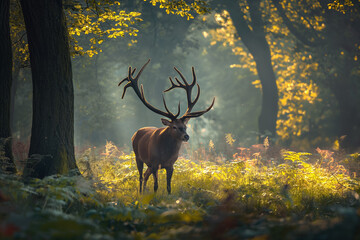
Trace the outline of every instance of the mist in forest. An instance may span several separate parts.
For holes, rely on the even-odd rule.
[[[191,67],[195,68],[196,77],[201,89],[200,99],[193,110],[202,110],[208,107],[215,96],[216,101],[213,109],[202,117],[190,120],[188,127],[188,132],[191,138],[188,144],[192,148],[208,145],[210,140],[220,144],[225,141],[225,133],[231,133],[238,142],[247,146],[257,143],[257,118],[259,114],[261,94],[260,89],[256,88],[250,83],[257,78],[250,74],[247,69],[231,68],[231,64],[237,61],[237,57],[232,54],[231,48],[210,45],[212,39],[208,34],[209,28],[200,20],[187,21],[179,16],[170,16],[162,13],[161,9],[150,9],[157,16],[154,20],[144,14],[144,23],[138,25],[139,35],[135,38],[137,42],[132,44],[130,40],[125,38],[112,39],[101,46],[102,52],[90,58],[86,55],[72,58],[75,99],[75,145],[79,147],[84,146],[103,146],[107,141],[111,141],[120,146],[130,146],[131,137],[136,130],[142,127],[151,126],[162,127],[160,116],[147,109],[136,96],[132,89],[128,90],[125,97],[121,99],[123,88],[117,86],[121,79],[127,76],[129,66],[139,69],[151,58],[150,64],[145,69],[139,81],[144,85],[145,96],[149,102],[159,108],[164,109],[162,98],[163,93],[171,110],[175,113],[179,100],[181,104],[181,115],[185,112],[187,105],[185,92],[177,89],[167,93],[162,92],[170,86],[169,76],[180,78],[173,68],[176,67],[182,72],[189,83],[193,81]],[[30,133],[31,123],[31,92],[30,70],[23,69],[21,73],[22,82],[19,86],[16,99],[14,135],[26,141]],[[192,97],[196,95],[195,88]]]
[[[105,39],[96,54],[73,55],[72,61],[75,102],[75,145],[80,148],[87,146],[103,146],[107,141],[111,141],[130,150],[131,137],[137,129],[147,126],[162,127],[160,116],[147,109],[137,97],[132,89],[128,90],[125,97],[121,99],[123,88],[116,85],[127,76],[129,66],[138,70],[151,58],[150,64],[145,68],[139,82],[144,85],[145,96],[149,102],[160,109],[164,109],[162,98],[163,94],[171,111],[176,111],[178,102],[181,102],[181,113],[185,112],[187,104],[185,92],[178,89],[163,93],[170,85],[169,77],[180,77],[173,68],[177,67],[184,75],[188,82],[192,81],[191,67],[194,67],[201,94],[195,110],[202,110],[208,107],[215,96],[217,100],[212,110],[199,118],[191,119],[188,125],[190,138],[187,148],[208,147],[210,142],[214,143],[217,150],[221,151],[226,145],[226,136],[230,134],[237,147],[246,147],[263,142],[266,128],[261,129],[261,116],[270,106],[265,105],[263,90],[268,88],[258,74],[261,59],[267,57],[260,52],[254,53],[251,46],[241,39],[242,34],[230,20],[237,17],[230,10],[215,8],[206,15],[199,15],[189,20],[178,15],[166,14],[162,9],[146,4],[140,5],[124,4],[128,9],[140,11],[143,21],[136,23],[137,35]],[[346,122],[347,117],[342,118],[341,101],[344,97],[333,90],[345,75],[334,65],[338,54],[345,64],[355,57],[348,53],[332,48],[335,44],[317,50],[301,45],[299,40],[286,30],[284,23],[278,22],[279,16],[274,13],[264,16],[273,69],[278,91],[278,110],[273,121],[276,126],[276,133],[271,139],[283,146],[303,150],[319,147],[330,147],[348,132],[357,131],[356,124]],[[32,91],[30,70],[26,67],[20,70],[17,78],[14,116],[12,124],[14,137],[22,141],[28,141],[31,128],[31,110]],[[358,89],[358,65],[354,64],[347,65],[352,72],[348,85]],[[80,46],[89,46],[89,36],[81,35],[77,40]],[[333,85],[327,82],[331,76],[337,76],[340,80],[333,80]],[[350,94],[348,101],[359,102],[358,98]],[[332,42],[343,42],[339,33]],[[350,138],[356,147],[356,137]],[[356,111],[354,107],[349,106],[350,111]],[[343,126],[354,124],[347,129]],[[358,114],[354,113],[354,117],[358,120]],[[342,85],[345,91],[348,86]],[[255,49],[262,47],[254,45]],[[270,122],[269,118],[264,120]]]

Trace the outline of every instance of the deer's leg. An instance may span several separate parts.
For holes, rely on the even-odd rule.
[[[148,179],[152,172],[151,173],[151,169],[152,168],[148,167],[144,174],[144,181],[143,190],[145,193],[146,186]]]
[[[158,188],[158,169],[156,168],[154,168],[152,172],[154,180],[154,192],[156,192]]]
[[[173,167],[168,167],[167,169],[166,167],[167,182],[167,189],[169,195],[171,192],[171,180],[173,172]]]
[[[140,193],[142,192],[143,176],[143,167],[144,163],[139,159],[136,156],[137,169],[138,167],[139,175],[140,175],[139,179],[140,183],[140,187],[139,189]]]

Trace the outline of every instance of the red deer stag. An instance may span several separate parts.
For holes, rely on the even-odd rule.
[[[214,98],[211,105],[204,111],[190,112],[198,100],[200,95],[200,88],[196,81],[196,77],[194,67],[192,68],[193,80],[191,84],[187,82],[182,74],[178,69],[174,67],[175,71],[179,74],[183,82],[175,77],[176,83],[170,77],[171,87],[164,91],[164,93],[176,88],[181,88],[185,90],[187,95],[188,108],[182,117],[178,118],[180,111],[180,104],[179,102],[177,114],[173,114],[168,108],[163,95],[163,102],[166,112],[156,108],[147,101],[144,95],[143,85],[138,86],[138,81],[140,76],[144,69],[150,61],[149,59],[134,78],[135,69],[129,67],[128,72],[128,77],[124,78],[118,85],[119,87],[123,82],[127,82],[122,95],[123,98],[128,87],[132,87],[137,95],[144,105],[152,111],[169,119],[161,119],[162,123],[166,126],[162,128],[148,127],[141,128],[133,135],[132,140],[133,149],[135,153],[137,166],[140,176],[140,193],[146,188],[146,184],[151,173],[154,179],[154,191],[156,192],[158,188],[158,169],[165,168],[167,175],[167,190],[170,195],[171,191],[171,180],[173,172],[173,166],[178,157],[180,147],[183,141],[186,142],[190,139],[186,131],[186,124],[190,118],[199,117],[210,110],[213,106],[216,98]],[[193,102],[191,96],[192,88],[197,84],[197,95]],[[143,168],[144,162],[148,167],[144,175],[144,185],[143,182]]]

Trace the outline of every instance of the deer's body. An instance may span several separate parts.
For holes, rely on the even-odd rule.
[[[142,185],[145,190],[149,176],[153,173],[154,179],[154,191],[156,191],[158,187],[158,175],[157,173],[159,168],[165,168],[167,173],[167,188],[168,192],[171,192],[171,187],[170,183],[173,170],[173,166],[178,157],[179,152],[182,142],[181,140],[177,139],[172,136],[170,127],[162,128],[147,127],[139,129],[133,136],[132,141],[133,149],[135,153],[137,166],[139,172],[140,178],[140,193],[142,190]],[[148,168],[144,175],[144,186],[143,183],[143,168],[144,162]]]
[[[200,87],[196,82],[196,78],[194,68],[192,68],[193,78],[193,82],[189,85],[179,70],[175,68],[183,81],[183,84],[179,79],[175,78],[177,84],[170,79],[172,86],[164,92],[177,88],[181,88],[185,90],[187,95],[188,106],[187,110],[183,116],[178,118],[180,111],[180,103],[178,107],[178,113],[174,114],[170,112],[166,105],[165,99],[163,98],[164,105],[166,112],[158,109],[151,105],[145,98],[142,84],[139,90],[138,79],[143,70],[150,61],[150,59],[141,69],[134,79],[133,75],[136,69],[132,70],[129,66],[128,77],[119,82],[119,86],[127,80],[122,97],[124,97],[127,87],[132,87],[139,98],[147,108],[154,112],[170,119],[161,119],[163,124],[167,127],[160,128],[150,127],[141,128],[133,135],[132,140],[133,149],[135,153],[137,166],[139,172],[140,188],[140,193],[146,188],[146,184],[151,173],[154,178],[154,191],[156,192],[158,188],[158,172],[159,168],[165,168],[167,175],[167,190],[170,195],[171,191],[171,180],[173,172],[173,166],[178,157],[182,142],[189,140],[189,136],[186,132],[186,125],[189,119],[201,116],[212,108],[214,104],[215,98],[209,108],[203,111],[191,112],[193,107],[199,98],[200,92]],[[195,100],[192,100],[191,95],[192,89],[196,83],[198,90]],[[143,177],[143,172],[144,162],[148,167]]]
[[[182,141],[171,136],[169,127],[160,128],[150,127],[146,127],[140,129],[133,135],[132,140],[133,149],[137,158],[150,167],[155,167],[159,168],[161,164],[161,168],[172,167],[175,161],[177,160]]]

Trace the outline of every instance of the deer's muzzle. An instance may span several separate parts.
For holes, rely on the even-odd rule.
[[[186,134],[185,136],[184,134],[184,138],[183,141],[186,142],[188,141],[190,137],[188,137],[190,136]]]

